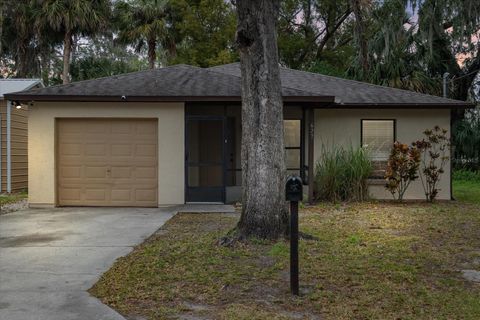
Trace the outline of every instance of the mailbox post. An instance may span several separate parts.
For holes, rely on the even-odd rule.
[[[286,186],[286,200],[290,202],[290,279],[291,293],[294,295],[299,295],[299,272],[298,249],[298,202],[303,200],[303,184],[301,179],[297,176],[291,176],[287,179]]]

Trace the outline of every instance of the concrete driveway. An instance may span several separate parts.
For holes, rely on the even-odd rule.
[[[134,246],[142,242],[153,233],[178,211],[179,207],[163,209],[113,208],[74,208],[25,210],[0,216],[0,320],[62,320],[79,319],[84,320],[125,319],[117,313],[101,303],[86,292],[113,263],[116,259],[129,253]]]

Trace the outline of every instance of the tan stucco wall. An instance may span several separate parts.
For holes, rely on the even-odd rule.
[[[422,132],[428,128],[432,128],[437,125],[450,131],[450,110],[439,109],[435,110],[387,109],[382,110],[374,109],[362,109],[358,110],[346,109],[317,109],[315,112],[315,159],[319,158],[322,149],[322,145],[329,146],[333,144],[345,146],[352,145],[356,147],[360,146],[361,140],[361,119],[396,119],[396,124],[397,140],[408,144],[423,137]],[[448,163],[442,176],[439,186],[441,190],[438,195],[438,199],[450,200],[450,164]],[[413,182],[407,191],[405,197],[407,199],[424,199],[424,192],[420,180]],[[382,199],[392,199],[392,195],[381,185],[372,185],[369,189],[371,198]]]
[[[106,118],[158,118],[158,158],[159,192],[158,199],[159,205],[184,204],[184,103],[103,103],[81,102],[37,102],[30,109],[28,128],[29,132],[28,145],[29,167],[29,202],[31,207],[54,206],[56,202],[55,167],[55,118],[95,117]]]

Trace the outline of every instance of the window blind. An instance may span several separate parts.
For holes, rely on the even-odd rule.
[[[394,120],[362,120],[362,145],[370,150],[372,159],[375,160],[387,160],[391,150],[395,138],[394,135]]]

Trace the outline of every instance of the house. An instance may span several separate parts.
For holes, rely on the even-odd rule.
[[[0,176],[0,193],[4,193],[17,192],[28,188],[27,158],[27,107],[18,106],[14,107],[4,99],[4,94],[43,87],[41,80],[37,79],[0,79]]]
[[[10,94],[5,97],[18,104],[29,104],[29,201],[31,206],[158,206],[191,202],[232,202],[240,199],[241,179],[240,149],[241,141],[241,96],[239,64],[229,64],[206,69],[183,65],[126,74]],[[281,75],[285,125],[286,159],[288,172],[302,175],[311,198],[313,191],[313,167],[325,147],[333,144],[358,146],[368,144],[376,161],[384,161],[394,140],[409,143],[422,137],[423,130],[437,125],[450,130],[451,109],[472,107],[468,103],[317,74],[281,68]],[[391,199],[382,179],[373,180],[369,189],[372,196],[381,199]],[[451,199],[450,169],[448,166],[440,183],[439,199]],[[420,182],[414,182],[404,198],[423,199],[424,195]]]

